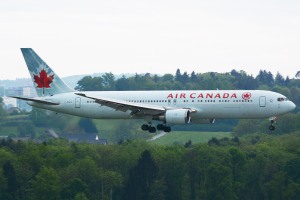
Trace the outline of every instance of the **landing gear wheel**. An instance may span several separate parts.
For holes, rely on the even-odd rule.
[[[165,132],[170,132],[171,131],[171,127],[167,126],[164,124],[158,124],[157,126],[157,130],[161,130]]]
[[[142,130],[144,131],[148,131],[149,129],[149,125],[147,124],[143,124],[141,127]]]
[[[269,118],[271,123],[269,127],[270,132],[271,131],[274,131],[275,130],[275,126],[274,125],[276,122],[277,117],[275,116],[270,118]]]
[[[171,127],[167,126],[165,126],[163,130],[165,131],[163,132],[171,132]]]
[[[270,125],[269,128],[270,131],[274,131],[275,130],[275,126],[274,125]]]
[[[156,128],[152,126],[149,126],[149,132],[151,133],[155,133],[156,132]]]

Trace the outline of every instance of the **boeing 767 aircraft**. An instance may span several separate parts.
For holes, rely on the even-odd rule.
[[[35,98],[19,97],[14,97],[19,99],[26,100],[29,105],[61,113],[65,113],[82,117],[101,119],[144,119],[146,123],[141,126],[142,130],[153,133],[157,130],[168,132],[172,131],[170,125],[178,124],[203,123],[203,121],[210,123],[214,123],[215,119],[234,118],[270,118],[271,122],[269,129],[274,130],[274,121],[277,116],[287,113],[295,109],[295,104],[289,100],[283,95],[275,92],[259,90],[207,90],[155,91],[75,91],[65,84],[45,62],[30,48],[21,48],[22,53],[39,97]],[[156,127],[152,124],[153,120],[160,122]]]

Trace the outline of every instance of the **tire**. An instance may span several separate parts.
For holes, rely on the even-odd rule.
[[[156,132],[156,128],[151,126],[149,126],[149,132],[151,133],[155,133]]]
[[[275,130],[275,126],[271,125],[270,124],[269,129],[270,131],[274,131]]]
[[[167,126],[165,127],[164,128],[164,132],[171,132],[171,127]]]
[[[141,127],[142,130],[144,131],[148,131],[149,129],[149,125],[145,124],[144,123]]]

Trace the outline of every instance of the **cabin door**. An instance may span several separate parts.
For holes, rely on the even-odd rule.
[[[80,97],[76,97],[75,100],[75,108],[80,108],[81,106],[81,98]]]
[[[259,106],[262,107],[266,107],[266,97],[265,96],[261,96],[259,99]]]

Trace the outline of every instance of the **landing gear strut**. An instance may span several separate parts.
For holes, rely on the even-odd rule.
[[[276,117],[272,117],[271,119],[270,117],[271,125],[270,124],[269,129],[270,131],[274,131],[275,129],[274,122],[275,124]]]
[[[274,122],[272,122],[273,120],[271,121],[271,125],[269,126],[269,130],[272,131],[276,130],[275,129]]]

